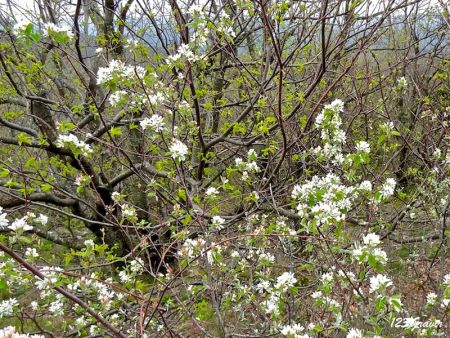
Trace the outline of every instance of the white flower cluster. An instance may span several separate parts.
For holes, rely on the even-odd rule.
[[[7,214],[5,213],[3,213],[3,209],[0,205],[0,226],[4,227],[7,226],[8,226],[9,222],[7,218],[6,219]]]
[[[201,56],[196,56],[193,52],[190,46],[185,44],[181,44],[175,54],[168,56],[167,61],[167,63],[172,65],[180,61],[185,61],[194,62],[201,59]]]
[[[97,73],[97,84],[102,84],[110,81],[116,76],[120,78],[130,78],[135,77],[142,78],[145,76],[146,72],[145,68],[138,66],[131,66],[125,65],[122,61],[118,60],[111,60],[107,67],[100,67]]]
[[[287,224],[286,225],[287,218],[283,217],[278,217],[276,220],[274,230],[277,234],[282,234],[294,236],[298,233],[297,232]]]
[[[279,306],[282,299],[283,293],[289,290],[289,288],[293,287],[297,281],[297,280],[292,272],[285,272],[277,278],[276,284],[272,287],[270,281],[262,281],[255,286],[257,292],[269,291],[269,296],[262,304],[266,313],[271,314],[275,316],[279,316]]]
[[[21,334],[16,332],[16,328],[12,326],[10,326],[0,329],[0,337],[3,338],[44,338],[46,337],[42,335],[38,335],[34,334],[32,335],[26,334]]]
[[[103,282],[99,281],[97,276],[93,274],[89,277],[82,276],[79,280],[67,286],[68,289],[73,292],[80,292],[81,290],[87,293],[92,294],[98,299],[103,306],[105,310],[109,310],[111,308],[113,301],[117,300],[121,300],[123,298],[123,294],[115,291],[109,286],[112,284],[112,279],[107,279]],[[57,304],[55,304],[55,309],[57,308]]]
[[[62,270],[61,268],[57,267],[48,266],[40,269],[40,272],[44,275],[44,279],[39,278],[35,281],[35,285],[38,289],[42,291],[41,296],[43,299],[51,293],[50,290],[55,283],[59,280],[59,274]]]
[[[370,152],[370,144],[365,141],[360,141],[356,144],[356,148],[357,152],[369,154]]]
[[[256,252],[259,262],[265,266],[267,266],[273,264],[275,260],[275,256],[267,252],[262,252],[261,248],[260,250],[259,248]]]
[[[364,336],[361,330],[355,328],[351,328],[348,332],[346,338],[364,338]]]
[[[392,286],[392,282],[391,279],[381,274],[377,274],[379,275],[373,276],[370,279],[370,293],[379,292],[380,292],[384,291],[387,287]]]
[[[363,240],[364,245],[362,247],[357,243],[352,251],[352,256],[356,258],[360,262],[358,263],[363,263],[367,262],[372,258],[377,262],[383,264],[387,263],[387,257],[386,252],[379,248],[377,246],[381,243],[378,234],[370,233],[364,237]]]
[[[278,293],[274,292],[275,293],[271,293],[269,297],[263,302],[264,308],[265,306],[265,311],[267,314],[271,314],[275,316],[279,316],[279,306],[280,300],[281,302],[280,296]]]
[[[176,139],[174,139],[170,147],[169,146],[169,150],[173,159],[181,161],[185,161],[186,160],[186,156],[188,153],[188,148],[185,144],[180,141]]]
[[[360,190],[370,192],[372,191],[372,183],[370,181],[366,180],[362,182],[361,182],[358,188]]]
[[[222,11],[220,15],[220,21],[216,22],[216,27],[217,33],[222,36],[226,39],[230,41],[234,41],[233,40],[236,36],[236,34],[232,26],[233,22],[229,15],[226,12]]]
[[[39,255],[36,249],[34,248],[27,248],[25,252],[25,255],[26,257],[35,258],[39,257]]]
[[[340,115],[343,111],[344,107],[343,101],[337,99],[325,106],[323,110],[317,115],[315,122],[315,126],[321,130],[321,139],[324,147],[318,146],[314,151],[315,154],[321,155],[330,160],[335,164],[341,164],[344,162],[344,158],[342,154],[342,146],[346,140],[345,132],[341,129],[342,123]]]
[[[17,299],[13,298],[9,298],[11,299],[4,300],[0,302],[0,318],[1,318],[13,315],[14,309],[18,304],[18,303]]]
[[[192,258],[194,257],[204,250],[206,245],[206,241],[202,238],[193,239],[187,238],[189,239],[186,239],[180,251],[180,255],[182,256],[186,256],[188,258]]]
[[[293,187],[292,197],[297,203],[297,212],[302,217],[310,216],[317,221],[318,225],[327,224],[335,221],[339,222],[345,220],[345,216],[348,209],[350,209],[354,195],[353,193],[355,189],[352,187],[343,186],[339,177],[333,174],[328,174],[324,177],[314,176],[311,180],[302,185],[297,185]]]
[[[134,259],[129,263],[127,268],[119,272],[119,277],[122,283],[128,283],[134,281],[136,276],[143,273],[144,269],[144,262],[141,258],[137,257]]]
[[[193,33],[192,38],[193,43],[199,46],[204,47],[206,44],[210,31],[208,27],[208,19],[206,15],[205,10],[204,12],[201,6],[195,4],[189,8],[188,13],[192,16],[193,20],[192,24],[195,28]]]
[[[403,75],[403,77],[401,77],[397,79],[397,83],[399,87],[399,88],[403,89],[407,87],[408,84],[406,79]]]
[[[133,219],[137,217],[136,209],[134,207],[127,204],[122,204],[121,207],[122,214],[124,218],[131,219]]]
[[[432,306],[436,304],[437,300],[438,297],[436,293],[432,292],[428,293],[426,298],[427,302],[427,306],[428,305]]]
[[[129,265],[130,271],[134,274],[139,274],[143,273],[144,269],[144,262],[141,258],[137,257],[131,261]]]
[[[165,126],[163,118],[159,115],[155,114],[150,117],[151,118],[146,118],[141,121],[140,125],[143,130],[145,130],[149,128],[153,131],[155,132],[159,132],[163,131]]]
[[[205,191],[205,195],[209,197],[214,197],[218,195],[219,194],[219,190],[217,188],[213,187],[210,187]]]
[[[55,145],[59,148],[63,148],[68,145],[73,146],[80,150],[83,155],[87,156],[87,155],[92,153],[93,151],[89,144],[85,143],[85,142],[78,139],[76,135],[70,133],[68,134],[62,135],[58,135],[58,137]]]
[[[388,178],[385,183],[384,183],[380,192],[382,197],[385,199],[393,195],[395,191],[396,183],[395,179],[391,178]]]
[[[118,90],[110,95],[108,100],[111,105],[112,106],[116,106],[125,96],[126,98],[128,94],[127,92],[122,90]]]
[[[213,216],[211,222],[211,224],[212,228],[219,231],[223,229],[224,227],[225,219],[219,216]]]
[[[33,226],[29,225],[27,222],[29,218],[29,216],[27,215],[19,219],[14,220],[12,224],[9,227],[9,229],[15,232],[20,232],[29,231],[33,230]]]
[[[57,296],[58,299],[50,303],[48,308],[49,312],[50,312],[55,315],[60,316],[64,315],[64,304],[62,300],[62,296],[63,295],[59,294]]]
[[[143,100],[143,103],[147,103],[148,101],[151,105],[155,106],[160,105],[165,101],[165,97],[163,93],[159,91],[152,94],[147,94],[147,98],[146,96]]]
[[[297,281],[297,280],[292,272],[285,272],[277,278],[277,281],[275,285],[275,288],[281,291],[285,291],[289,288],[294,286]]]
[[[236,158],[235,160],[235,164],[237,168],[237,169],[242,170],[242,173],[241,180],[244,181],[248,180],[249,176],[249,173],[257,173],[261,171],[261,170],[256,161],[258,157],[257,153],[254,149],[250,149],[247,154],[247,161],[244,162],[241,158]]]
[[[294,324],[290,325],[284,325],[284,326],[280,328],[280,333],[290,338],[309,338],[309,334],[302,334],[305,329],[305,328],[299,324]]]
[[[47,35],[51,32],[58,33],[62,33],[67,35],[68,37],[72,39],[74,36],[73,32],[72,32],[71,28],[67,27],[60,27],[52,23],[45,23],[44,25]]]
[[[443,286],[448,287],[450,287],[450,272],[448,275],[447,273],[444,277],[443,282]]]

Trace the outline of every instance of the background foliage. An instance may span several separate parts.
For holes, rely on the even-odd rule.
[[[37,0],[31,3],[7,0],[0,6],[0,248],[0,326],[4,337],[19,337],[26,333],[48,337],[269,337],[348,337],[447,336],[449,328],[450,281],[448,254],[450,84],[448,56],[449,6],[446,1],[383,0],[259,1],[236,0],[208,1],[85,0],[69,1]]]

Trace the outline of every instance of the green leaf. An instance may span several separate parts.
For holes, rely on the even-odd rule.
[[[41,189],[43,192],[47,192],[53,190],[53,186],[49,184],[45,183],[41,185]]]
[[[122,134],[122,131],[120,127],[113,127],[110,129],[110,133],[112,137],[119,136],[123,135]]]
[[[0,279],[0,291],[6,290],[7,288],[7,283],[4,279]]]
[[[187,200],[186,195],[186,193],[184,189],[180,188],[178,191],[178,197],[185,202]]]
[[[76,129],[76,125],[71,122],[60,122],[58,128],[61,133],[66,133],[71,131],[75,129]]]
[[[26,144],[31,144],[31,137],[27,134],[23,132],[21,132],[17,135],[18,139],[18,143],[19,145]]]
[[[33,32],[29,34],[30,37],[32,41],[37,42],[39,42],[41,40],[41,36],[40,34],[36,32]]]
[[[7,169],[6,168],[2,168],[0,171],[0,178],[4,178],[8,176],[10,173],[11,172]]]

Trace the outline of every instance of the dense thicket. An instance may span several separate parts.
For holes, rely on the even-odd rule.
[[[5,337],[19,331],[45,336],[186,337],[341,337],[445,336],[448,329],[450,282],[448,254],[449,172],[449,6],[444,2],[397,0],[373,1],[327,0],[315,1],[225,0],[189,1],[103,0],[64,1],[38,0],[29,3],[7,0],[0,8],[0,244],[3,254],[0,267],[0,322]]]

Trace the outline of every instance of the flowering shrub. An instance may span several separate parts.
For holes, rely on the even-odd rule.
[[[153,1],[122,1],[95,3],[44,2],[24,13],[12,0],[7,10],[0,7],[4,35],[0,44],[0,266],[0,337],[308,337],[445,337],[449,331],[450,279],[448,260],[449,167],[448,128],[448,66],[446,62],[448,11],[444,4],[425,6],[423,2],[389,1],[369,6],[364,0],[350,3],[286,1],[266,2],[244,1],[176,1],[158,3]]]

